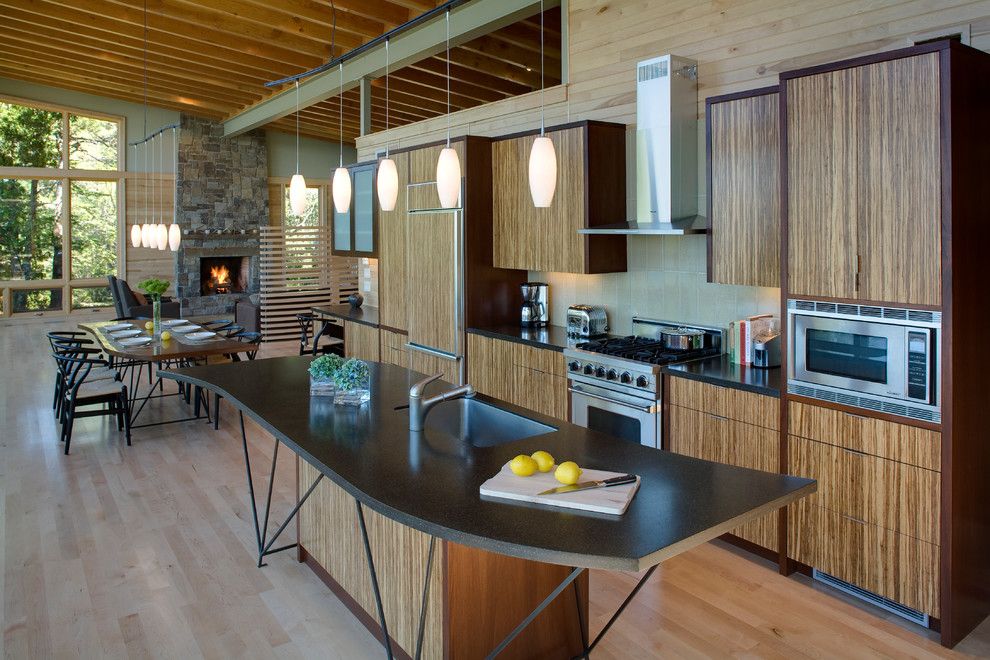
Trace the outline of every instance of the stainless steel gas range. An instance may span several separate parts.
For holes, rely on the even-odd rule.
[[[661,447],[662,366],[717,355],[722,352],[724,331],[716,328],[689,325],[635,317],[633,321],[633,336],[593,340],[580,343],[563,351],[566,362],[571,406],[571,422],[627,440],[656,448]],[[672,336],[675,340],[689,336],[692,348],[670,348]]]

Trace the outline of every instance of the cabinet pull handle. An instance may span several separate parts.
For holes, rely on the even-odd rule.
[[[729,418],[725,416],[719,415],[712,413],[704,413],[707,415],[712,418],[722,421],[729,421]]]
[[[862,457],[868,457],[872,455],[866,453],[862,451],[844,447],[840,447],[841,450],[847,453]]]
[[[843,414],[849,417],[859,420],[865,420],[866,416],[843,411]]]

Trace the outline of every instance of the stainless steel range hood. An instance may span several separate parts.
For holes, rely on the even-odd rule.
[[[637,64],[636,178],[636,215],[634,220],[618,220],[614,223],[579,230],[580,234],[683,235],[707,233],[707,219],[698,215],[698,132],[697,109],[697,65],[695,61],[667,54]]]

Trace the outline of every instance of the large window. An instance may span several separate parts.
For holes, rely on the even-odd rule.
[[[18,100],[0,98],[0,315],[48,313],[112,307],[106,276],[117,273],[121,257],[120,228],[123,222],[121,206],[123,119],[31,104]]]

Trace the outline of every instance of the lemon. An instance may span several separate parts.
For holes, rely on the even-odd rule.
[[[145,324],[145,329],[149,330],[153,330],[154,326],[154,322],[152,321],[147,321]]]
[[[535,461],[540,472],[546,473],[553,469],[555,461],[553,456],[545,451],[542,450],[534,452],[530,457]]]
[[[171,337],[172,336],[170,332],[166,330],[161,333],[161,340],[164,341],[168,341]]]
[[[523,455],[517,455],[510,463],[510,468],[515,475],[526,477],[530,476],[536,472],[538,466],[535,460],[529,456]]]
[[[554,474],[555,478],[561,483],[565,485],[571,485],[577,483],[582,473],[582,471],[577,464],[572,461],[567,461],[558,466]]]

